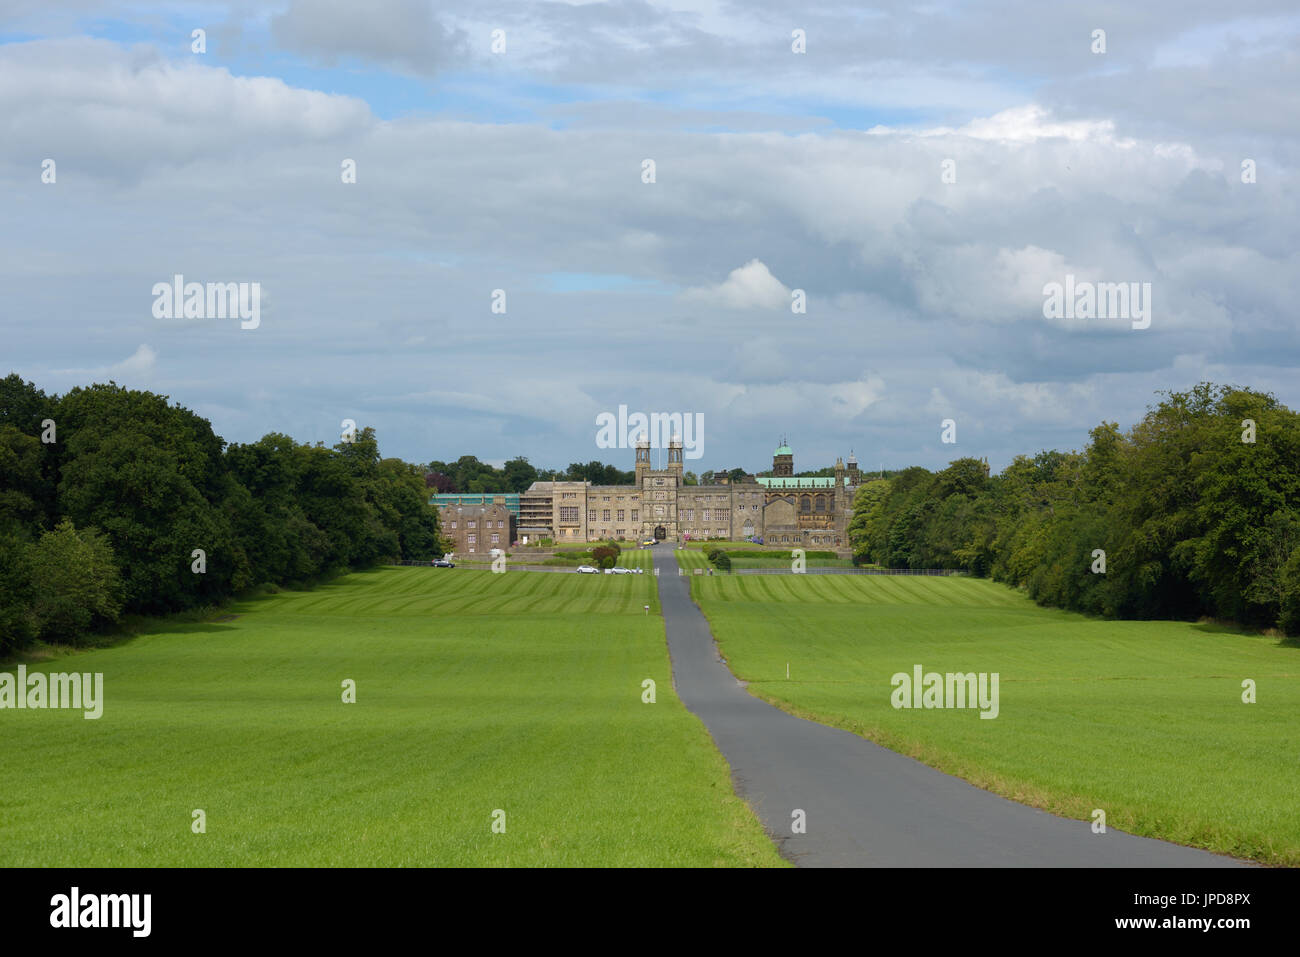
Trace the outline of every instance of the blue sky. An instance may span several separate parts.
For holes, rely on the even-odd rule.
[[[595,417],[618,408],[704,414],[702,468],[766,467],[779,435],[788,434],[800,467],[817,468],[854,449],[865,465],[940,467],[959,455],[986,456],[998,468],[1019,452],[1080,447],[1100,420],[1132,424],[1161,391],[1208,379],[1260,388],[1297,407],[1295,306],[1300,286],[1296,175],[1300,18],[1284,3],[1153,2],[1136,8],[1002,2],[785,4],[704,0],[572,3],[285,0],[269,3],[0,2],[0,182],[5,186],[3,364],[52,392],[104,379],[164,393],[209,417],[227,440],[248,442],[271,430],[332,443],[344,417],[376,427],[385,453],[420,462],[472,453],[496,462],[522,453],[542,467],[598,458],[629,468],[631,453],[597,448]],[[155,319],[149,289],[178,272],[197,282],[259,282],[261,325]],[[1042,289],[1071,275],[1083,282],[1152,284],[1153,322],[1140,331],[1122,317],[1059,321],[1044,317]],[[956,446],[939,442],[943,419],[958,422]],[[192,29],[207,30],[207,52],[190,51]],[[804,30],[807,53],[791,51],[794,29]],[[43,160],[56,161],[56,182],[42,182]],[[1096,28],[1106,30],[1106,52],[1092,52]],[[356,183],[342,180],[344,161],[356,161]]]

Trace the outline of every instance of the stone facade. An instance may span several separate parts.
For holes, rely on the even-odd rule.
[[[464,505],[448,504],[440,508],[440,525],[443,536],[453,543],[450,550],[457,554],[485,554],[494,548],[509,548],[516,539],[518,530],[517,518],[504,503],[483,505]]]
[[[847,467],[837,459],[835,477],[795,478],[792,451],[784,442],[774,455],[773,476],[702,486],[683,485],[683,450],[680,440],[670,441],[665,469],[652,469],[649,442],[643,438],[636,447],[634,486],[594,486],[584,482],[536,482],[521,497],[520,535],[553,538],[557,543],[598,541],[603,539],[638,540],[653,538],[674,541],[712,539],[742,541],[759,537],[767,544],[807,547],[846,547],[846,530],[859,475],[856,461],[851,455]]]

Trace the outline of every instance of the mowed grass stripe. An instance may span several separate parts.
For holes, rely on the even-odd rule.
[[[756,819],[731,790],[728,769],[702,726],[674,696],[661,619],[645,615],[645,576],[590,576],[476,572],[408,567],[349,575],[318,592],[278,594],[239,604],[234,621],[170,627],[123,645],[58,660],[40,670],[101,671],[105,676],[105,715],[96,722],[67,711],[0,711],[0,767],[13,786],[0,795],[0,866],[783,865]],[[207,834],[190,832],[192,809],[207,812]],[[344,678],[356,681],[357,703],[339,700]],[[643,704],[641,681],[656,680],[657,703]],[[492,833],[492,811],[506,810],[506,834]],[[493,601],[529,610],[506,614],[490,609]]]
[[[1300,866],[1300,806],[1295,799],[1296,743],[1300,733],[1300,650],[1256,634],[1182,622],[1106,621],[1037,606],[1022,594],[987,580],[915,576],[780,576],[705,578],[691,584],[732,670],[758,695],[795,713],[850,730],[1013,799],[1086,821],[1100,807],[1112,827],[1279,865]],[[891,676],[919,664],[928,672],[999,672],[1000,715],[983,721],[973,709],[893,709]],[[1257,703],[1242,703],[1242,680],[1256,681]],[[826,600],[827,587],[857,599],[848,604]]]

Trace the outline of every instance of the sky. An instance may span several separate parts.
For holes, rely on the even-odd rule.
[[[1297,303],[1300,299],[1300,11],[1287,2],[825,2],[662,0],[583,2],[281,0],[277,2],[115,2],[0,0],[0,375],[14,371],[51,393],[106,380],[171,396],[236,443],[274,432],[335,444],[345,419],[376,429],[383,455],[424,463],[472,454],[494,463],[522,454],[540,468],[598,459],[630,470],[632,449],[602,447],[597,419],[608,413],[680,413],[702,423],[687,469],[765,469],[784,436],[801,471],[855,454],[863,468],[941,467],[959,456],[985,457],[997,471],[1019,453],[1082,448],[1102,420],[1130,427],[1166,391],[1208,380],[1266,391],[1299,409]],[[155,289],[180,274],[185,282],[257,284],[258,321],[166,313]],[[1056,315],[1046,304],[1052,283],[1121,284],[1137,292],[1128,313]]]

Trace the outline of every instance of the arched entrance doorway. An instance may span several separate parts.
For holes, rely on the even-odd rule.
[[[666,528],[662,525],[658,525],[654,531],[654,538],[659,541],[663,541],[666,537]]]

